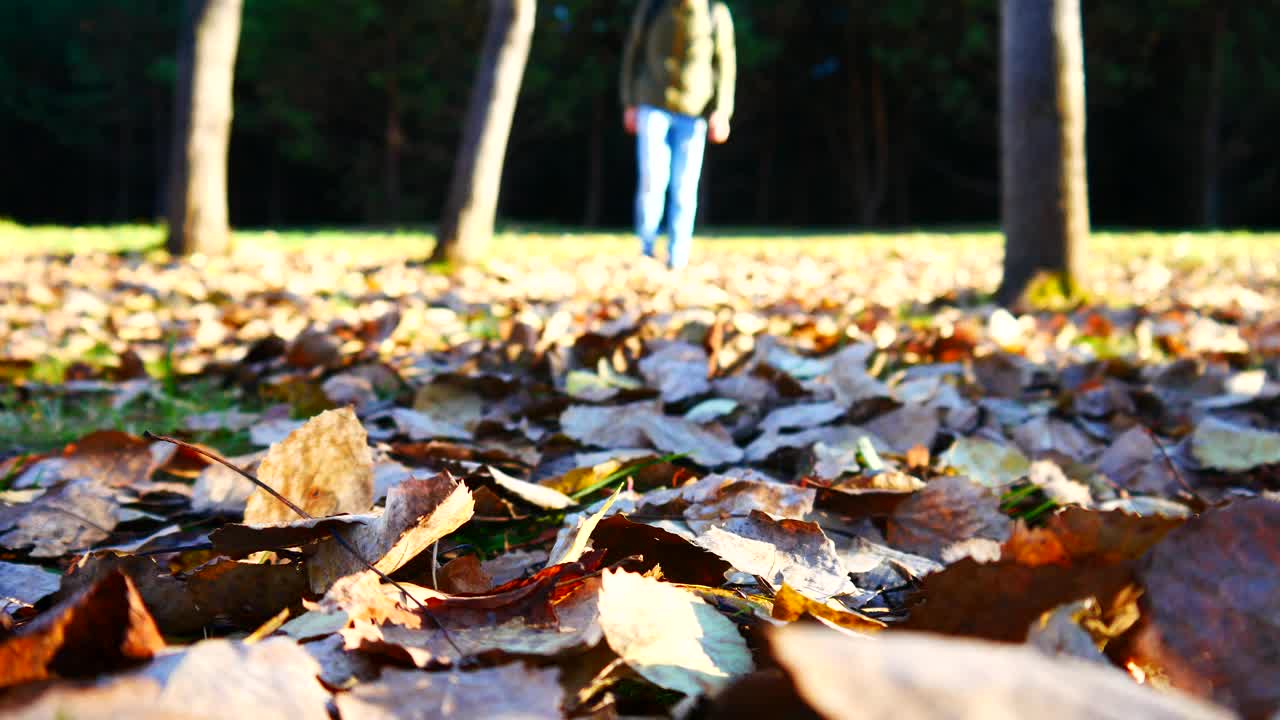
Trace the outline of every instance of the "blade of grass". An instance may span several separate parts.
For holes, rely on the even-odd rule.
[[[645,468],[662,463],[668,463],[686,457],[688,453],[676,453],[663,456],[622,468],[608,475],[596,483],[568,495],[575,500],[579,500],[607,487],[616,482],[627,479]]]

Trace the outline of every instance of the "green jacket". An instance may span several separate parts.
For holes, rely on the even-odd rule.
[[[624,107],[649,105],[685,115],[700,116],[718,112],[729,118],[733,113],[736,75],[736,60],[732,20],[728,7],[722,2],[709,3],[705,0],[641,0],[632,21],[623,55],[621,85],[621,99]],[[666,2],[666,6],[647,24],[650,2]]]

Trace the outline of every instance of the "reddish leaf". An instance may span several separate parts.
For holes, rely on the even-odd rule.
[[[1132,639],[1132,657],[1139,665],[1160,667],[1173,686],[1223,704],[1250,718],[1271,717],[1280,707],[1280,531],[1280,502],[1269,498],[1253,498],[1208,511],[1174,531],[1152,551],[1138,573],[1145,587],[1141,620]]]
[[[0,643],[0,688],[55,676],[70,677],[87,677],[137,664],[150,659],[165,643],[132,582],[124,574],[112,573],[91,587],[53,608]]]

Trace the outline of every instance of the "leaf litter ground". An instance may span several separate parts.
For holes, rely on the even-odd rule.
[[[719,253],[675,276],[643,259],[532,257],[442,277],[408,261],[366,262],[326,250],[166,262],[128,255],[5,257],[0,290],[0,479],[0,708],[19,716],[494,717],[735,716],[754,711],[826,717],[1014,717],[1033,711],[1059,717],[1271,717],[1280,707],[1280,381],[1280,315],[1271,274],[1231,261],[1208,266],[1131,253],[1103,265],[1101,290],[1126,304],[1006,312],[983,302],[998,258],[986,249],[927,259],[863,245],[859,255]]]

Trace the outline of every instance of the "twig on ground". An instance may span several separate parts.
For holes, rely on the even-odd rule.
[[[328,532],[333,539],[363,565],[384,581],[390,584],[415,603],[424,615],[433,622],[449,644],[459,655],[459,664],[465,659],[466,655],[456,643],[449,632],[424,603],[414,596],[404,587],[361,555],[354,547],[333,528],[329,528]],[[252,474],[218,455],[181,440],[144,431],[143,438],[168,442],[201,455],[225,466],[242,476],[284,504],[303,519],[315,519],[311,515]]]

